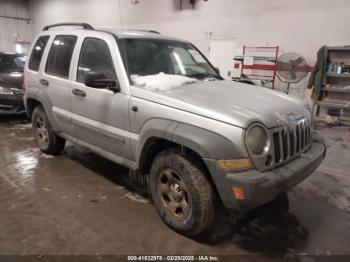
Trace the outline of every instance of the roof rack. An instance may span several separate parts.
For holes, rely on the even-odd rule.
[[[47,31],[49,29],[53,27],[66,26],[80,26],[84,29],[91,30],[93,30],[93,27],[90,25],[86,23],[58,23],[56,24],[48,25],[43,28],[43,31]]]

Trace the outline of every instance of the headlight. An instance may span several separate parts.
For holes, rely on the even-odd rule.
[[[13,93],[10,89],[6,88],[4,88],[0,86],[0,94],[13,94]]]
[[[267,131],[262,125],[258,124],[253,124],[247,129],[245,142],[248,149],[252,154],[256,155],[260,155],[269,150],[270,143],[269,137]]]

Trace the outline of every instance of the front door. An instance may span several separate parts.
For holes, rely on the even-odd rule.
[[[103,38],[87,37],[82,41],[79,58],[76,67],[76,80],[72,82],[71,89],[71,97],[73,112],[72,118],[75,131],[75,137],[91,146],[95,147],[98,150],[102,149],[104,151],[125,158],[129,158],[130,151],[129,148],[129,127],[129,96],[121,92],[116,93],[107,89],[98,89],[86,86],[84,83],[86,73],[91,70],[104,72],[107,78],[111,79],[115,79],[118,84],[118,79],[111,53],[111,41],[107,41]]]

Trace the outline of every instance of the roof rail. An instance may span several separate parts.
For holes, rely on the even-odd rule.
[[[144,32],[151,33],[160,34],[160,32],[154,30],[150,30],[136,29],[126,29],[121,31],[126,31],[131,30],[129,31]]]
[[[80,26],[84,29],[91,30],[93,30],[93,27],[90,25],[86,23],[58,23],[56,24],[48,25],[43,28],[43,31],[47,31],[49,28],[63,26]]]
[[[146,30],[151,33],[160,34],[160,32],[153,30]]]

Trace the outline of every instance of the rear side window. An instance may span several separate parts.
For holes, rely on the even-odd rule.
[[[104,72],[109,79],[117,79],[115,70],[109,48],[107,44],[104,40],[93,38],[86,38],[83,43],[80,55],[78,66],[77,77],[77,81],[84,82],[86,73],[91,70],[96,71],[100,71]]]
[[[45,72],[49,74],[64,78],[68,78],[70,65],[73,52],[77,40],[77,36],[59,35],[55,37],[55,38],[51,46],[47,60]]]
[[[39,69],[40,64],[42,56],[49,38],[49,36],[43,36],[39,37],[33,49],[30,57],[28,66],[30,70],[38,71]]]

